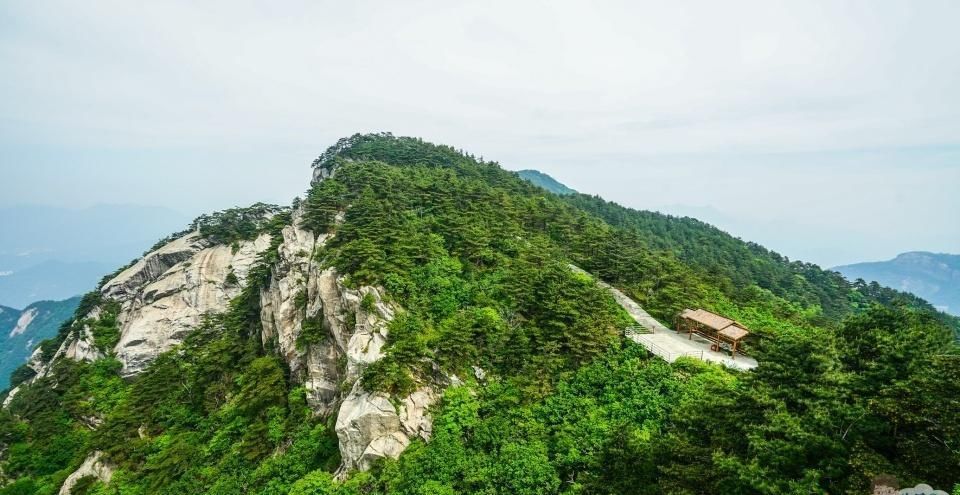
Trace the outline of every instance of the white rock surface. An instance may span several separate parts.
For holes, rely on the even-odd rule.
[[[94,343],[94,337],[91,330],[88,325],[84,325],[81,337],[65,341],[61,348],[63,352],[63,357],[69,358],[78,361],[87,361],[91,362],[103,357],[103,355],[96,347]]]
[[[368,470],[374,461],[386,457],[397,458],[411,442],[402,430],[400,419],[387,394],[366,392],[356,383],[351,392],[341,405],[335,426],[338,437],[342,461],[340,472],[345,473],[351,470]]]
[[[212,245],[194,232],[171,242],[149,254],[103,286],[103,296],[119,301],[122,305],[118,320],[120,327],[120,339],[114,350],[123,367],[121,373],[127,377],[141,372],[156,356],[178,344],[199,324],[205,314],[224,312],[228,307],[229,301],[240,293],[257,255],[270,245],[269,235],[263,234],[253,241],[240,241],[238,249],[222,244]],[[230,272],[236,276],[238,283],[227,282]]]
[[[104,483],[109,483],[113,476],[114,468],[110,465],[101,460],[103,452],[95,451],[89,455],[81,466],[67,477],[59,491],[59,495],[70,495],[74,487],[80,479],[90,476]]]
[[[439,395],[434,388],[425,386],[418,389],[402,400],[398,413],[402,427],[408,438],[419,437],[428,442],[432,436],[432,417],[429,413],[429,409],[438,401]]]
[[[261,316],[264,346],[275,345],[277,350],[288,362],[294,379],[304,382],[309,405],[317,415],[336,414],[336,429],[342,458],[341,477],[350,471],[368,469],[374,461],[386,457],[397,458],[415,436],[429,440],[433,421],[426,410],[438,399],[434,390],[425,387],[398,401],[399,411],[386,394],[366,392],[358,382],[366,366],[382,358],[388,332],[387,327],[397,311],[383,299],[383,289],[369,286],[349,288],[334,268],[321,269],[312,254],[330,238],[326,235],[315,237],[299,225],[302,211],[295,211],[292,225],[282,230],[283,241],[278,248],[279,262],[274,266],[270,287],[261,292]],[[297,343],[306,318],[319,321],[323,331],[323,339],[305,348],[298,348]]]
[[[282,231],[283,241],[278,248],[279,262],[274,266],[269,288],[261,292],[261,306],[262,338],[264,345],[276,345],[277,350],[289,364],[293,378],[304,383],[308,402],[315,413],[323,415],[330,413],[339,393],[338,350],[332,341],[324,342],[301,350],[297,345],[304,319],[309,315],[314,317],[323,309],[318,297],[318,281],[322,272],[313,257],[315,249],[326,242],[328,235],[315,236],[300,226],[301,209],[294,212],[292,225],[285,227]],[[298,297],[304,298],[298,305]]]
[[[88,325],[84,325],[80,334],[74,333],[64,340],[51,359],[47,362],[43,361],[40,347],[35,349],[28,364],[37,373],[30,381],[30,383],[47,375],[57,361],[64,358],[80,361],[94,361],[103,357],[102,353],[95,347],[93,334]],[[95,308],[82,319],[97,319],[100,314],[99,308]]]
[[[0,406],[0,408],[6,409],[10,405],[17,394],[20,390],[20,384],[9,391],[7,395],[4,400]]]
[[[334,336],[345,353],[347,361],[344,382],[351,387],[339,410],[335,427],[338,437],[342,461],[339,473],[341,477],[351,470],[367,470],[377,459],[398,457],[408,446],[411,439],[418,436],[428,441],[432,432],[432,419],[426,411],[438,398],[431,388],[424,387],[399,400],[399,410],[386,394],[366,391],[360,385],[360,379],[366,366],[382,358],[387,336],[387,325],[394,316],[394,310],[383,301],[378,288],[362,287],[356,290],[346,289],[332,271],[325,271],[320,280],[325,307],[338,308],[330,315],[324,311],[330,328],[341,328]],[[339,315],[347,314],[351,311],[356,312],[356,324],[351,334]],[[372,298],[372,308],[364,309],[363,297]],[[339,294],[339,299],[334,298],[333,294]]]
[[[9,337],[14,337],[23,333],[32,321],[34,320],[38,313],[38,309],[34,307],[22,312],[15,326],[9,334]]]

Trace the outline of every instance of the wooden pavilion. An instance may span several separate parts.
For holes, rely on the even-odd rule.
[[[693,310],[686,309],[677,317],[676,328],[678,333],[690,333],[689,340],[694,332],[712,342],[711,349],[718,351],[723,348],[728,348],[734,360],[742,341],[751,333],[743,325],[736,321],[702,309]]]

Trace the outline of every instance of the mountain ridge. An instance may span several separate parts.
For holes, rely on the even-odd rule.
[[[852,279],[860,279],[870,282],[874,282],[906,292],[910,292],[929,301],[943,310],[954,315],[960,315],[960,255],[945,253],[935,253],[923,251],[913,251],[899,254],[892,259],[883,261],[855,263],[831,268]]]
[[[317,158],[309,192],[289,207],[258,205],[208,214],[102,281],[53,340],[41,344],[28,376],[6,395],[0,415],[0,494],[32,492],[429,494],[433,493],[802,493],[866,491],[877,469],[945,487],[956,472],[956,454],[937,447],[957,429],[957,404],[937,402],[958,387],[953,320],[918,298],[878,286],[862,285],[729,236],[701,222],[632,210],[586,195],[553,196],[495,164],[443,145],[382,133],[344,137]],[[669,325],[684,307],[711,309],[745,324],[754,335],[746,348],[760,364],[753,372],[741,372],[694,360],[661,361],[623,337],[630,318],[594,276]],[[891,386],[896,400],[925,407],[900,408],[886,402]]]

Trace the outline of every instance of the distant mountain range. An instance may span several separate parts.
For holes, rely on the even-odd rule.
[[[62,322],[71,317],[82,299],[79,296],[60,301],[41,301],[30,304],[23,311],[0,305],[0,391],[8,387],[11,373],[27,360],[40,341],[55,336]]]
[[[21,308],[37,300],[60,300],[91,290],[102,276],[138,256],[160,238],[172,231],[182,230],[191,220],[181,213],[167,208],[132,205],[100,205],[79,209],[42,206],[17,206],[0,208],[0,305]]]
[[[536,170],[522,170],[517,172],[520,177],[542,188],[559,195],[577,194],[577,191],[561,183],[549,175]]]
[[[866,281],[875,281],[879,284],[903,291],[910,292],[925,299],[943,311],[960,316],[960,255],[924,252],[905,252],[888,261],[858,263],[832,268],[852,280],[860,278]]]

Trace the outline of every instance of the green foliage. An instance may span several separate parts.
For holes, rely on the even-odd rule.
[[[434,416],[432,441],[415,440],[401,457],[336,482],[332,475],[340,462],[333,417],[315,417],[285,364],[260,338],[260,289],[270,284],[282,230],[291,220],[291,213],[262,206],[204,217],[197,224],[204,236],[227,244],[269,233],[272,243],[250,270],[247,284],[225,314],[210,316],[175,349],[158,356],[144,373],[128,381],[119,377],[120,363],[110,357],[90,364],[60,359],[52,373],[22,387],[7,409],[0,410],[0,469],[13,481],[0,487],[0,493],[54,493],[91,450],[99,450],[118,468],[109,486],[87,481],[80,489],[92,494],[460,494],[750,494],[867,493],[871,477],[886,472],[907,483],[925,482],[946,489],[960,476],[960,380],[960,358],[951,321],[917,300],[886,289],[855,283],[740,241],[699,222],[633,211],[580,194],[559,198],[522,181],[515,174],[451,148],[388,135],[359,135],[340,141],[314,163],[329,177],[314,184],[304,202],[304,225],[318,233],[336,233],[316,256],[341,271],[348,286],[380,285],[386,300],[403,308],[389,324],[384,357],[363,370],[362,385],[397,398],[438,377],[456,375],[464,381],[446,390]],[[668,365],[618,335],[630,321],[593,279],[570,270],[571,262],[623,290],[667,323],[685,306],[711,308],[745,323],[758,337],[747,345],[761,366],[745,374],[687,358]],[[89,325],[97,346],[106,351],[115,345],[117,307],[92,292],[43,351],[48,359],[67,335]],[[328,339],[321,315],[305,318],[297,344],[302,350]],[[376,297],[369,293],[360,300],[360,317],[376,309]],[[294,295],[296,310],[307,312],[307,293]],[[357,313],[341,315],[349,326],[356,326]],[[97,306],[98,318],[83,320]]]
[[[629,209],[595,196],[576,194],[563,196],[563,200],[579,209],[597,215],[611,225],[638,234],[649,249],[666,250],[676,253],[678,259],[695,268],[711,283],[723,290],[727,297],[738,299],[741,291],[757,286],[802,307],[820,307],[825,317],[816,320],[820,325],[841,318],[853,311],[864,310],[874,303],[890,304],[896,301],[929,311],[934,310],[929,304],[916,296],[859,280],[850,283],[837,272],[823,270],[814,264],[791,260],[754,243],[745,242],[701,221],[689,217],[680,218],[654,212]],[[960,319],[941,315],[940,319],[960,331]]]
[[[290,495],[335,495],[337,492],[337,486],[333,480],[332,475],[328,472],[318,470],[310,473],[298,480],[291,486]]]
[[[308,296],[305,288],[297,292],[294,297],[294,304],[295,308],[299,311],[305,311],[307,307],[308,301]]]
[[[244,208],[233,208],[198,217],[191,226],[199,232],[201,236],[224,244],[229,244],[242,240],[251,240],[261,233],[271,218],[285,210],[279,206],[260,203]]]
[[[301,326],[301,330],[297,337],[296,343],[299,349],[304,350],[313,345],[318,344],[326,340],[327,334],[324,328],[322,314],[317,316],[307,317],[303,319]]]
[[[11,387],[15,387],[21,383],[32,378],[36,375],[36,371],[32,368],[26,364],[22,364],[13,371],[10,378],[10,383]]]
[[[120,337],[120,331],[117,319],[121,305],[115,301],[105,301],[101,303],[99,316],[96,318],[85,320],[82,324],[89,326],[94,339],[94,344],[101,352],[106,353],[112,352],[113,349],[119,341]]]
[[[475,163],[461,155],[451,156],[449,150],[438,150],[427,159],[428,165],[409,165],[402,168],[377,162],[352,162],[341,166],[334,177],[314,185],[313,197],[323,196],[329,204],[350,205],[336,235],[326,247],[327,254],[342,273],[349,273],[355,283],[383,285],[411,315],[392,323],[385,360],[369,368],[364,376],[369,386],[398,393],[412,388],[424,375],[423,358],[430,357],[452,371],[460,372],[468,366],[479,365],[507,373],[521,373],[539,384],[534,389],[547,386],[554,372],[580,364],[611,346],[625,323],[617,307],[591,280],[575,276],[562,261],[565,255],[544,231],[528,227],[537,224],[542,205],[536,189],[512,176],[506,176],[518,193],[532,193],[525,204],[489,183],[499,169]],[[373,147],[362,153],[380,157],[378,148]],[[458,167],[443,165],[448,158]],[[340,197],[331,197],[331,191],[340,191]],[[570,210],[558,202],[556,208]],[[312,207],[308,200],[308,217]]]

